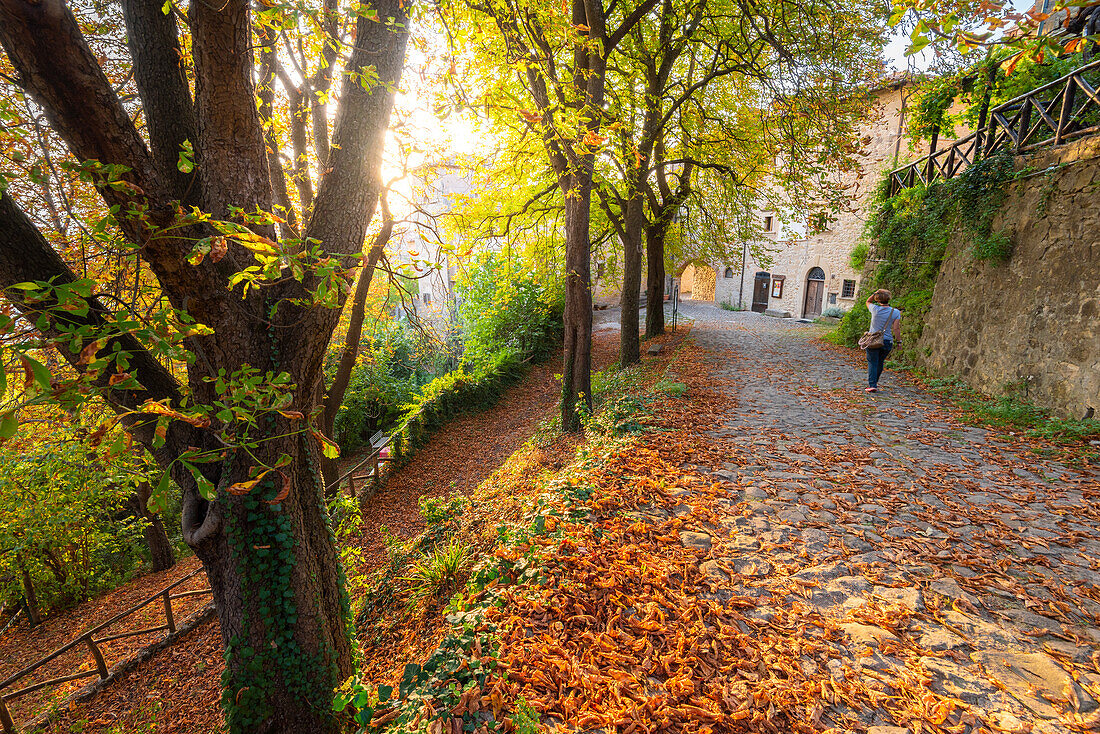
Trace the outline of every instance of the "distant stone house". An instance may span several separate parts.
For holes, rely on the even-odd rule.
[[[413,185],[415,210],[395,231],[388,248],[397,263],[412,267],[412,272],[417,275],[416,292],[406,307],[415,309],[419,315],[433,319],[443,318],[454,301],[454,287],[457,274],[457,264],[449,254],[459,243],[452,241],[441,243],[440,218],[452,210],[455,198],[467,194],[472,188],[471,175],[456,167],[450,167],[434,177],[415,180]]]
[[[908,136],[906,110],[915,86],[908,77],[899,75],[873,91],[873,106],[859,136],[867,140],[859,170],[846,175],[844,183],[849,185],[855,197],[844,211],[822,211],[807,222],[790,223],[781,211],[758,210],[762,241],[755,248],[744,242],[740,258],[729,262],[687,262],[679,265],[666,283],[666,294],[671,293],[673,277],[678,278],[681,297],[729,304],[736,307],[798,318],[814,318],[833,306],[847,312],[856,302],[862,275],[851,266],[851,253],[862,237],[874,191],[886,172],[927,152],[927,143],[913,143]],[[621,285],[617,278],[597,277],[593,295],[598,304],[618,303]],[[592,274],[600,276],[604,269],[603,263],[596,262]],[[766,259],[753,256],[754,249],[766,251]],[[951,141],[940,137],[940,146]],[[956,129],[958,135],[965,135],[968,131]]]
[[[927,152],[919,145],[911,149],[906,120],[906,104],[914,86],[902,78],[897,78],[875,90],[872,112],[861,130],[861,137],[867,139],[860,172],[849,173],[845,182],[853,187],[854,199],[845,211],[819,213],[801,227],[784,228],[779,211],[759,211],[769,262],[760,262],[746,245],[743,262],[713,263],[716,275],[715,300],[748,309],[793,317],[815,318],[831,307],[847,310],[853,306],[859,292],[861,274],[851,267],[850,255],[862,236],[874,190],[884,173],[902,163]]]
[[[867,141],[860,171],[849,174],[847,180],[855,194],[850,207],[840,212],[822,212],[809,222],[790,224],[780,211],[758,210],[763,240],[756,249],[744,243],[742,257],[730,262],[687,262],[680,265],[666,284],[666,293],[671,293],[673,276],[678,278],[681,297],[729,304],[735,307],[796,317],[814,318],[832,306],[846,311],[854,305],[859,292],[861,274],[852,268],[849,257],[862,235],[874,189],[886,171],[926,152],[926,145],[911,146],[906,127],[906,103],[914,88],[905,78],[899,77],[874,90],[874,106],[860,133]],[[594,296],[599,303],[618,302],[620,283],[608,278],[598,278]],[[768,259],[753,257],[753,249],[765,250]],[[602,272],[602,263],[596,263],[594,273]]]

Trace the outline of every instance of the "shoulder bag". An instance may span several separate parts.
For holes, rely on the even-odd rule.
[[[858,342],[859,347],[864,350],[885,348],[885,333],[891,326],[894,319],[893,315],[894,309],[890,306],[890,313],[887,321],[882,330],[865,332],[861,337]]]

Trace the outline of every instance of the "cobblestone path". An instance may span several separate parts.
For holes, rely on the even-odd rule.
[[[1100,472],[1034,456],[1011,437],[960,424],[932,397],[888,370],[876,396],[864,394],[865,368],[812,339],[821,329],[747,313],[726,313],[712,307],[685,304],[684,314],[697,320],[692,335],[712,356],[714,371],[731,403],[726,420],[711,433],[729,449],[721,466],[697,466],[729,491],[722,503],[731,533],[684,533],[684,542],[710,547],[705,569],[717,582],[716,597],[748,596],[758,600],[754,616],[767,618],[777,604],[809,604],[838,621],[848,636],[843,657],[830,663],[830,677],[909,674],[913,682],[966,703],[980,725],[1003,731],[1052,732],[1100,728],[1100,508]],[[905,733],[874,712],[860,712],[859,719],[875,734]],[[874,623],[900,617],[902,626]]]

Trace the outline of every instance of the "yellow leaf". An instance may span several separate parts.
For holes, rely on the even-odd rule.
[[[235,483],[227,487],[227,493],[235,495],[242,495],[250,493],[256,487],[266,474],[272,471],[269,469],[262,472],[254,478],[244,481]]]

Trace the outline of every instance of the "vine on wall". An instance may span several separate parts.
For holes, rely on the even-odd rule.
[[[864,302],[869,294],[881,287],[890,290],[893,296],[891,303],[903,312],[901,348],[893,358],[909,362],[907,352],[921,335],[938,274],[952,239],[966,246],[966,253],[973,261],[999,264],[1011,257],[1012,241],[1006,230],[993,228],[994,220],[1008,193],[1008,185],[1017,175],[1011,155],[999,155],[980,162],[953,179],[907,188],[892,197],[887,196],[888,180],[882,182],[872,205],[874,212],[866,225],[864,240],[852,253],[852,266],[864,272],[862,293],[832,336],[835,342],[854,347],[869,325],[870,316]]]

